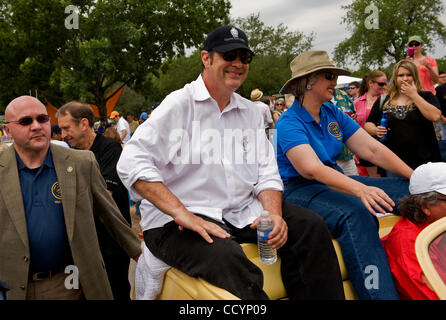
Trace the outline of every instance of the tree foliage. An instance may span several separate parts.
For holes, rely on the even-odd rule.
[[[258,88],[265,92],[263,94],[277,93],[285,82],[290,78],[291,74],[289,65],[293,58],[307,50],[311,49],[314,38],[314,33],[306,35],[298,31],[289,31],[285,25],[281,24],[275,27],[265,25],[260,19],[259,13],[242,18],[235,19],[234,24],[244,30],[248,37],[250,46],[256,55],[250,66],[250,71],[247,79],[238,92],[245,97],[249,97],[251,92],[254,88]]]
[[[338,63],[345,65],[347,61],[354,61],[361,67],[366,67],[381,66],[387,63],[395,63],[406,56],[408,38],[412,35],[420,35],[424,40],[426,49],[431,48],[435,40],[446,42],[446,27],[439,19],[444,9],[443,1],[423,0],[354,0],[352,3],[343,7],[347,12],[343,19],[343,23],[347,24],[348,29],[352,32],[351,36],[337,45],[334,52],[334,58]],[[378,8],[378,21],[377,28],[371,26],[369,20],[373,13],[372,8]]]
[[[10,29],[4,34],[0,34],[1,43],[12,37],[13,42],[10,46],[18,54],[13,68],[5,68],[10,71],[9,76],[17,77],[15,82],[19,83],[19,78],[30,79],[21,86],[36,89],[46,97],[61,95],[63,100],[78,99],[98,105],[102,117],[105,115],[106,96],[117,83],[124,83],[135,88],[141,88],[148,74],[157,72],[163,61],[176,55],[182,55],[187,47],[193,47],[201,43],[208,31],[228,21],[230,2],[226,0],[79,0],[66,1],[45,0],[3,0],[2,15]],[[77,9],[76,13],[79,19],[78,28],[70,29],[64,27],[68,15],[64,11],[67,5],[74,5]],[[23,15],[18,24],[14,19],[19,14]],[[39,66],[43,68],[45,72],[39,72]]]
[[[250,69],[247,80],[237,92],[248,98],[253,88],[260,88],[265,95],[278,91],[285,82],[290,78],[291,72],[289,66],[290,61],[300,53],[311,48],[314,34],[306,35],[299,32],[291,32],[282,24],[276,27],[267,26],[260,19],[259,14],[253,14],[246,17],[234,19],[231,23],[244,31],[247,35],[251,49],[255,52],[255,56],[250,65]],[[200,52],[200,47],[187,57],[176,57],[164,63],[158,75],[151,75],[148,87],[146,91],[148,104],[159,102],[168,94],[173,91],[181,88],[187,83],[195,80],[201,71],[202,66]]]
[[[0,6],[0,108],[5,107],[8,102],[18,95],[32,94],[38,89],[39,93],[53,100],[60,96],[60,92],[56,93],[50,86],[49,79],[54,69],[53,62],[57,59],[61,49],[68,38],[64,28],[64,6],[57,0],[41,0],[37,1],[27,0],[18,1],[4,0]]]

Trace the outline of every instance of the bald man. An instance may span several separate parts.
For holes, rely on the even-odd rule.
[[[11,288],[9,299],[41,299],[62,300],[85,299],[112,299],[113,297],[100,251],[94,221],[94,215],[98,216],[107,229],[128,255],[136,260],[141,252],[140,243],[119,211],[107,190],[105,182],[100,173],[98,165],[92,152],[74,150],[50,144],[51,132],[49,118],[45,106],[38,100],[30,96],[21,96],[10,102],[5,111],[5,132],[14,141],[13,146],[0,153],[0,181],[7,181],[7,187],[0,189],[0,279],[8,284]]]

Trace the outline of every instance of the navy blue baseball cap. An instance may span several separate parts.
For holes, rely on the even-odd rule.
[[[237,28],[233,26],[228,25],[226,26],[219,27],[211,32],[207,37],[204,44],[204,50],[209,51],[213,50],[220,53],[225,53],[237,49],[245,49],[249,51],[254,55],[253,51],[249,48],[248,39],[246,35],[242,30]]]

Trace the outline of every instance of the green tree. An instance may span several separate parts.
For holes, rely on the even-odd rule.
[[[165,62],[160,69],[159,76],[151,75],[150,80],[152,84],[150,87],[149,101],[153,102],[153,103],[162,101],[166,95],[173,91],[180,89],[186,84],[196,79],[200,73],[202,68],[201,55],[201,49],[196,49],[189,57],[182,56],[171,59]]]
[[[281,24],[275,27],[265,25],[260,19],[260,14],[256,13],[243,18],[238,18],[234,20],[234,24],[244,30],[248,37],[250,46],[256,55],[250,66],[250,71],[247,79],[238,91],[242,95],[246,97],[250,97],[250,92],[255,88],[261,89],[265,95],[278,91],[285,82],[290,78],[291,74],[289,64],[296,56],[305,51],[311,49],[314,38],[314,33],[306,35],[298,31],[289,31],[285,25]]]
[[[256,13],[243,18],[237,18],[234,20],[234,24],[244,31],[247,35],[251,49],[258,55],[267,56],[284,56],[288,59],[287,63],[291,62],[291,60],[302,52],[311,48],[314,37],[314,33],[312,33],[308,36],[298,31],[289,31],[287,27],[282,23],[275,27],[265,25],[260,19],[260,14]]]
[[[437,61],[439,71],[443,71],[446,72],[446,56],[442,57],[444,58],[436,59],[436,63]]]
[[[423,0],[354,0],[352,3],[343,7],[347,12],[342,21],[353,34],[337,45],[334,52],[334,60],[340,64],[345,65],[347,61],[354,61],[361,67],[372,69],[377,66],[382,66],[387,63],[394,63],[405,57],[407,50],[407,40],[412,35],[420,35],[425,41],[425,48],[429,50],[436,39],[446,44],[446,27],[439,19],[444,10],[443,1]]]
[[[277,92],[290,76],[291,72],[289,66],[290,61],[296,56],[302,52],[311,48],[314,35],[311,34],[307,36],[302,33],[288,31],[287,27],[281,24],[275,28],[270,26],[266,26],[260,19],[259,14],[253,14],[243,18],[236,18],[231,23],[244,31],[247,35],[250,47],[256,54],[250,66],[250,69],[247,80],[237,92],[246,97],[249,97],[251,91],[255,88],[259,88],[264,91],[265,95],[273,92]],[[200,53],[201,49],[196,49],[189,57],[177,57],[164,63],[158,75],[152,74],[150,77],[150,84],[147,91],[148,101],[155,102],[159,102],[169,93],[182,87],[187,83],[195,80],[201,71],[202,66]]]
[[[14,24],[13,19],[9,19],[10,31],[6,36],[15,38],[18,33],[30,43],[34,43],[35,51],[29,51],[26,46],[16,48],[21,55],[17,60],[21,61],[17,70],[23,77],[35,80],[38,63],[34,63],[38,51],[45,57],[44,64],[49,69],[35,85],[46,96],[45,92],[41,90],[42,83],[46,81],[54,92],[62,92],[64,100],[79,99],[98,106],[102,118],[105,114],[106,98],[111,89],[119,82],[138,89],[143,87],[147,74],[156,73],[163,61],[174,56],[184,54],[185,49],[202,43],[206,32],[227,21],[231,2],[227,0],[76,0],[69,1],[42,0],[5,0],[7,5],[2,6],[2,17],[15,17],[18,9],[22,8],[31,27],[25,29],[24,24]],[[63,11],[69,5],[73,5],[78,9],[72,13],[79,19],[78,28],[67,29],[65,22],[70,16]],[[26,30],[35,30],[33,38],[28,41]],[[52,37],[47,25],[54,26],[54,32],[59,35]],[[37,26],[39,16],[48,23]]]
[[[59,102],[57,98],[61,99],[61,93],[50,86],[49,79],[54,69],[54,62],[67,39],[68,35],[63,27],[65,18],[64,7],[59,0],[23,0],[19,1],[9,0],[3,0],[0,5],[0,108],[4,108],[8,102],[18,95],[33,94],[38,90],[39,97],[43,96],[52,101]]]

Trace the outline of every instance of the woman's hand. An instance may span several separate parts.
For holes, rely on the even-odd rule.
[[[410,82],[403,81],[401,85],[400,92],[408,97],[413,100],[418,96],[418,92],[414,82],[408,83]]]
[[[384,128],[386,127],[380,126],[376,126],[376,130],[375,135],[376,137],[381,138],[387,134],[388,129]]]
[[[392,212],[395,205],[393,201],[382,189],[375,187],[371,186],[363,185],[363,188],[359,190],[357,195],[369,211],[372,214],[376,216],[377,212],[374,209],[383,214],[388,212]]]

